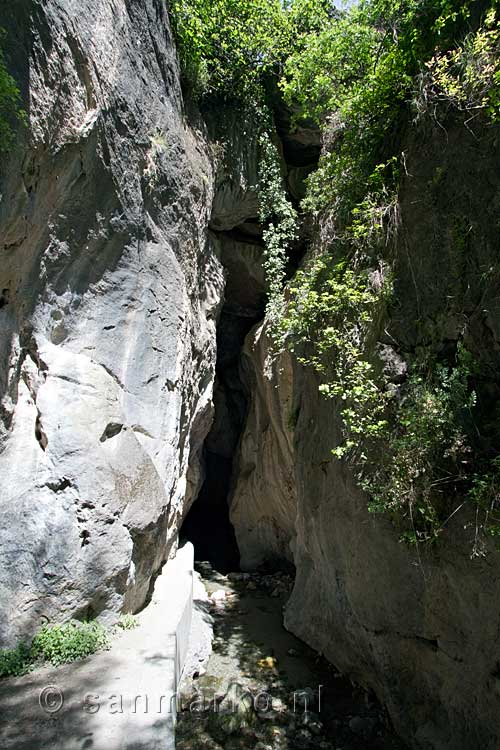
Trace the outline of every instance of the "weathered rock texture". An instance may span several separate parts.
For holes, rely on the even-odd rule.
[[[30,122],[17,149],[2,167],[0,215],[0,332],[0,480],[0,600],[1,606],[0,647],[32,633],[43,618],[110,614],[139,607],[146,598],[151,577],[168,555],[186,509],[199,484],[201,446],[211,424],[215,355],[215,327],[224,287],[223,268],[206,237],[213,196],[213,173],[205,141],[185,123],[176,59],[163,0],[42,0],[30,0],[0,10],[0,25],[8,29],[9,66],[21,84]]]
[[[331,456],[331,449],[340,443],[339,420],[334,404],[320,397],[316,377],[285,355],[273,361],[264,326],[253,332],[247,342],[243,368],[252,393],[249,417],[241,444],[240,471],[232,502],[232,516],[245,568],[278,558],[294,562],[298,574],[286,612],[285,625],[358,681],[373,688],[388,707],[396,727],[413,747],[429,750],[492,750],[500,746],[500,556],[485,541],[484,556],[471,559],[475,538],[475,524],[466,507],[451,520],[437,547],[419,555],[398,541],[398,533],[385,519],[368,514],[367,502],[347,469]],[[398,341],[397,354],[391,358],[399,368],[405,356],[422,346],[442,354],[454,347],[462,331],[466,330],[467,344],[481,365],[478,386],[485,439],[493,434],[485,423],[494,422],[499,395],[500,349],[500,314],[497,274],[499,254],[497,208],[500,201],[498,131],[468,133],[466,129],[449,127],[447,133],[436,128],[420,142],[408,144],[408,175],[401,199],[401,219],[396,250],[396,299],[388,329],[379,333],[385,353]]]
[[[266,324],[262,323],[247,339],[242,358],[242,377],[252,398],[244,434],[239,448],[238,471],[235,490],[231,500],[231,520],[235,526],[243,570],[250,570],[265,562],[293,562],[292,542],[295,536],[295,524],[297,512],[297,496],[295,480],[293,434],[293,421],[297,413],[294,401],[294,376],[292,359],[285,353],[278,359],[270,354],[270,340],[266,335]]]
[[[0,11],[0,26],[6,27],[10,68],[20,82],[30,124],[0,171],[0,606],[0,648],[30,635],[43,618],[60,619],[73,615],[112,618],[120,610],[136,610],[146,599],[152,577],[173,548],[184,516],[203,482],[202,448],[212,423],[214,382],[218,414],[206,446],[223,481],[223,503],[233,481],[232,514],[244,568],[272,560],[294,564],[298,575],[286,615],[287,626],[360,682],[375,688],[402,734],[421,750],[495,750],[500,744],[500,561],[485,544],[485,556],[469,559],[475,533],[466,510],[453,518],[438,548],[419,557],[402,545],[390,523],[367,514],[366,501],[347,469],[332,458],[331,448],[339,443],[339,420],[333,404],[320,399],[317,380],[287,354],[273,359],[264,323],[248,337],[239,374],[236,359],[242,338],[263,312],[262,242],[257,216],[257,146],[233,112],[207,112],[208,129],[189,126],[184,115],[177,67],[164,0],[24,0]],[[498,294],[498,231],[498,132],[473,136],[464,127],[428,132],[420,143],[407,143],[407,171],[396,251],[397,306],[378,344],[401,375],[406,355],[424,346],[440,353],[454,347],[463,330],[484,374],[478,388],[484,414],[494,423],[500,392],[500,306]],[[305,130],[290,137],[284,113],[277,117],[289,189],[297,199],[318,152],[317,132]],[[232,461],[250,395],[250,407],[236,465]],[[216,380],[216,326],[219,319],[219,355]]]

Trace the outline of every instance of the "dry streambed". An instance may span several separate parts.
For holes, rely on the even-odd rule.
[[[222,576],[206,562],[197,566],[210,597],[205,605],[213,619],[214,634],[213,651],[209,661],[183,680],[177,731],[177,750],[184,750],[353,750],[404,750],[403,746],[394,736],[384,713],[375,699],[363,690],[354,687],[325,660],[284,629],[282,623],[282,611],[294,580],[286,574],[256,575],[237,573]]]

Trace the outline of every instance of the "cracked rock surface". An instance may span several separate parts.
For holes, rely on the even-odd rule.
[[[151,577],[171,552],[183,515],[199,483],[201,446],[212,421],[212,395],[215,360],[215,326],[224,286],[223,268],[207,239],[215,178],[204,135],[186,126],[175,55],[165,5],[159,0],[131,3],[121,0],[31,0],[0,12],[0,26],[6,27],[8,63],[21,86],[30,119],[18,145],[0,171],[0,205],[0,477],[0,600],[2,604],[0,647],[10,646],[33,633],[43,618],[60,619],[71,615],[112,619],[118,611],[136,610],[147,597]]]

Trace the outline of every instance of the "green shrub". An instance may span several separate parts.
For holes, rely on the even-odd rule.
[[[114,633],[96,621],[84,622],[73,620],[62,624],[48,624],[42,627],[34,637],[30,647],[24,644],[20,644],[14,649],[0,650],[0,678],[4,677],[24,675],[38,664],[49,662],[55,666],[81,659],[99,651],[110,647],[110,636]],[[123,630],[130,630],[138,626],[138,620],[132,614],[125,614],[120,617],[117,627]]]
[[[168,6],[175,36],[185,85],[198,99],[215,98],[243,102],[248,106],[256,99],[261,100],[263,92],[262,84],[266,77],[278,78],[285,60],[292,50],[296,50],[307,44],[311,35],[315,34],[336,15],[329,0],[293,0],[286,2],[278,0],[182,0],[173,0]]]
[[[55,666],[85,657],[109,646],[109,638],[105,627],[96,621],[86,622],[71,621],[63,624],[45,625],[34,638],[31,647],[31,658],[50,662]]]
[[[367,356],[368,340],[372,324],[384,309],[391,295],[391,276],[382,267],[376,282],[367,268],[351,269],[346,258],[337,259],[326,253],[298,272],[290,285],[286,314],[281,323],[283,336],[290,350],[295,353],[302,364],[312,367],[322,378],[320,390],[325,397],[338,400],[343,421],[343,443],[334,450],[338,458],[362,451],[362,443],[365,438],[375,437],[387,426],[384,417],[387,395],[377,378],[377,374]]]
[[[485,16],[484,23],[480,28],[467,34],[462,42],[450,50],[438,51],[425,65],[426,70],[421,79],[424,96],[416,97],[417,108],[424,111],[431,106],[444,105],[466,113],[471,117],[477,117],[482,111],[493,121],[500,120],[500,25],[496,10],[492,7]]]
[[[455,362],[429,361],[413,352],[409,376],[401,386],[388,382],[376,353],[376,340],[386,321],[391,300],[394,240],[399,228],[399,186],[406,169],[400,133],[426,116],[439,122],[451,113],[468,127],[477,116],[485,125],[500,118],[500,26],[497,0],[362,0],[345,12],[338,12],[328,0],[173,0],[171,14],[184,76],[201,98],[236,100],[246,112],[260,141],[259,195],[265,246],[264,262],[269,294],[267,313],[274,342],[289,347],[303,364],[314,369],[321,378],[320,392],[335,404],[343,420],[342,442],[332,449],[336,457],[350,462],[360,485],[368,491],[370,510],[388,513],[401,528],[404,538],[415,543],[435,539],[462,503],[471,499],[485,514],[484,528],[500,534],[500,523],[495,520],[500,472],[474,448],[467,420],[474,408],[473,380],[465,350],[459,344]],[[278,86],[296,121],[314,120],[322,130],[324,145],[318,168],[311,173],[301,210],[318,221],[320,246],[284,291],[289,248],[296,235],[299,215],[284,191],[279,154],[273,142],[272,110],[265,92],[275,93]],[[460,216],[450,230],[456,252],[466,256],[469,239],[466,221]],[[438,193],[442,175],[437,171],[431,190]],[[482,469],[474,474],[472,456]]]
[[[292,47],[284,63],[280,85],[286,101],[298,111],[297,119],[312,118],[325,129],[326,145],[318,168],[309,179],[309,190],[304,206],[310,211],[317,212],[327,208],[334,209],[337,220],[348,224],[351,210],[366,199],[375,165],[394,158],[395,136],[413,114],[419,117],[426,113],[436,119],[438,110],[463,112],[466,122],[483,112],[493,122],[500,116],[500,32],[497,2],[482,3],[483,15],[478,2],[467,3],[462,0],[363,0],[338,20],[334,18],[318,32],[309,36],[308,43]]]
[[[486,463],[481,472],[476,471],[472,478],[472,484],[469,494],[470,499],[482,515],[476,519],[476,530],[472,556],[484,555],[484,549],[479,533],[483,528],[489,536],[494,538],[498,549],[500,549],[500,455]]]
[[[189,0],[175,0],[169,5],[172,23],[177,42],[184,82],[191,92],[199,98],[214,96],[225,99],[240,99],[255,95],[255,90],[260,84],[263,74],[273,67],[283,43],[284,17],[280,0]]]
[[[14,649],[0,650],[0,678],[23,675],[27,673],[32,667],[33,662],[30,650],[25,644],[20,644]]]
[[[386,431],[384,445],[364,476],[363,487],[371,496],[370,511],[389,513],[402,529],[403,538],[410,542],[431,541],[439,536],[449,519],[462,504],[472,480],[473,452],[468,426],[476,401],[476,395],[470,385],[472,370],[472,359],[463,346],[459,345],[455,364],[451,367],[435,362],[429,364],[417,363],[401,390],[390,419],[390,429]]]

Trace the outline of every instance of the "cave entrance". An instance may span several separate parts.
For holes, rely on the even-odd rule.
[[[257,239],[231,233],[214,233],[212,239],[216,251],[226,270],[225,300],[219,319],[217,331],[217,356],[214,395],[215,414],[213,424],[205,442],[203,458],[205,477],[199,493],[186,517],[182,527],[182,536],[193,543],[196,561],[209,561],[221,574],[239,569],[239,553],[234,529],[230,521],[229,502],[237,467],[237,452],[247,413],[247,388],[241,377],[240,359],[246,337],[250,331],[264,316],[266,298],[262,256],[263,248]]]

